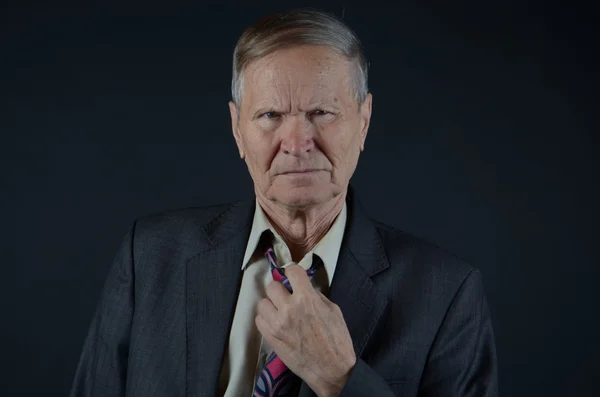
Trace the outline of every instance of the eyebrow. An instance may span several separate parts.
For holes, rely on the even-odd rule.
[[[328,103],[322,102],[313,102],[308,105],[308,108],[311,109],[327,108],[332,109],[338,111],[342,108],[341,107],[332,103],[326,102]]]
[[[309,104],[306,111],[312,111],[318,109],[330,109],[337,112],[341,110],[340,106],[329,103],[319,102],[315,102]],[[252,120],[257,119],[261,115],[267,112],[284,113],[286,111],[278,111],[275,106],[270,106],[268,107],[262,107],[258,109],[254,112],[252,116]]]

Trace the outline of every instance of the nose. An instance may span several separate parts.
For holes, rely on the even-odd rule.
[[[314,150],[315,146],[314,137],[315,134],[314,127],[311,123],[304,120],[300,117],[291,117],[287,120],[289,124],[284,128],[283,128],[280,147],[282,152],[294,156],[300,156],[306,153],[309,153]]]

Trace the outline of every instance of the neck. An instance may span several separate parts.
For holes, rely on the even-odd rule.
[[[281,205],[281,204],[265,198],[261,195],[257,194],[257,200],[269,220],[277,232],[283,239],[290,250],[294,262],[299,262],[306,254],[312,250],[328,231],[341,211],[344,205],[346,197],[346,192],[344,192],[328,202],[306,208],[292,208]]]

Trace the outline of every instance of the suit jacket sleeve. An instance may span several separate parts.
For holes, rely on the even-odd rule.
[[[107,277],[98,306],[91,323],[76,372],[70,396],[75,397],[108,397],[125,396],[129,342],[134,306],[134,279],[132,245],[135,223],[129,229],[119,250]]]
[[[474,268],[467,276],[450,304],[430,351],[420,384],[418,397],[497,397],[497,367],[495,347],[491,321],[484,293],[482,280],[480,272]],[[387,384],[369,365],[359,358],[341,395],[345,397],[362,396],[396,396]]]

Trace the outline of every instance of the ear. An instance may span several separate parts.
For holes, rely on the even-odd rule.
[[[368,93],[363,103],[360,108],[361,125],[360,138],[360,150],[364,152],[364,147],[367,134],[369,128],[372,110],[372,94]]]
[[[229,108],[230,112],[232,129],[233,135],[237,145],[240,156],[240,158],[245,159],[245,154],[243,148],[242,141],[239,128],[239,111],[237,106],[234,102],[230,101],[229,104]]]

